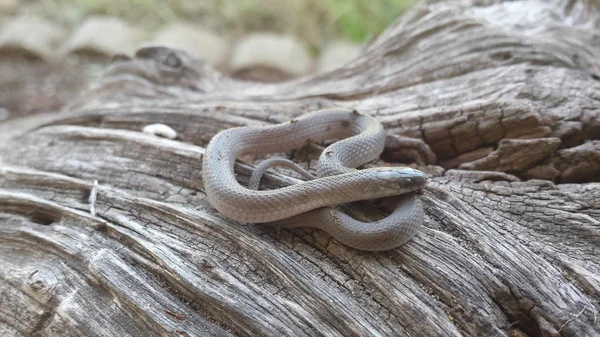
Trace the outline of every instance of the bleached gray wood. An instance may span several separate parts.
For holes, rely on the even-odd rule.
[[[117,58],[99,82],[63,113],[37,120],[14,120],[0,125],[0,336],[563,336],[600,336],[600,47],[599,10],[597,1],[526,1],[423,2],[404,15],[352,62],[329,73],[276,84],[236,82],[178,51],[156,48],[141,49],[133,59]],[[318,230],[276,230],[265,227],[231,222],[216,212],[206,201],[201,176],[203,148],[215,133],[229,127],[281,122],[315,109],[334,106],[354,108],[379,118],[390,135],[385,159],[393,161],[409,160],[434,175],[422,196],[427,214],[423,230],[407,245],[389,252],[371,253],[349,249]],[[141,132],[144,125],[162,123],[178,132],[174,141]],[[296,181],[284,173],[267,177],[266,186],[273,188]],[[89,214],[89,199],[94,180],[98,180],[95,216]],[[241,162],[236,168],[241,182],[248,179],[252,167]],[[363,214],[377,213],[376,205],[352,205]]]

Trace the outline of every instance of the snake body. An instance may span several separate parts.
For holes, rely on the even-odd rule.
[[[423,223],[423,207],[416,194],[402,195],[422,188],[426,180],[422,172],[410,168],[382,167],[359,170],[354,168],[377,158],[383,150],[385,142],[385,132],[380,123],[371,117],[347,109],[331,109],[314,112],[292,121],[270,126],[233,128],[218,133],[207,146],[203,162],[202,174],[205,189],[210,203],[223,215],[240,222],[267,223],[284,227],[316,227],[324,230],[343,243],[355,248],[366,250],[384,250],[393,248],[409,240]],[[234,165],[237,158],[242,155],[284,152],[301,147],[309,142],[319,142],[333,139],[343,139],[329,146],[321,155],[317,167],[318,178],[274,190],[256,191],[243,186],[235,178]],[[355,220],[331,206],[361,200],[373,199],[397,195],[397,206],[391,215],[380,221],[366,224]]]

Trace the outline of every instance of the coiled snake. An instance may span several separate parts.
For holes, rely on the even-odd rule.
[[[329,109],[310,113],[290,122],[270,126],[234,128],[222,131],[213,137],[206,149],[202,170],[204,186],[210,203],[223,215],[240,222],[266,223],[283,227],[314,227],[324,230],[344,244],[362,250],[376,251],[392,249],[411,239],[422,224],[424,215],[422,203],[416,193],[408,193],[421,189],[426,183],[425,175],[421,171],[402,167],[381,167],[358,170],[354,168],[379,157],[385,146],[385,132],[381,124],[371,117],[347,109]],[[237,158],[242,155],[283,152],[302,147],[308,142],[319,142],[333,139],[342,139],[326,148],[320,156],[317,167],[317,178],[274,190],[254,190],[241,185],[235,178],[234,165]],[[398,195],[393,213],[381,220],[369,223],[359,222],[332,206],[355,201],[380,198]],[[279,163],[274,161],[263,165],[252,178],[254,186],[268,167]]]

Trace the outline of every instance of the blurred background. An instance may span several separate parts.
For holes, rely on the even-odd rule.
[[[98,77],[114,55],[125,54],[132,56],[141,45],[160,45],[183,49],[229,75],[240,79],[273,82],[326,71],[339,67],[358,54],[366,43],[382,31],[400,15],[414,4],[414,0],[130,0],[0,0],[0,121],[38,113],[59,110]]]

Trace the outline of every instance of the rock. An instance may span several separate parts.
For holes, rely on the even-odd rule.
[[[0,13],[8,14],[16,12],[19,6],[19,0],[0,0]]]
[[[219,67],[225,64],[229,56],[230,46],[227,40],[212,32],[196,25],[183,23],[175,23],[160,30],[150,42],[144,44],[156,45],[185,50],[194,56],[203,59],[215,67]]]
[[[141,29],[134,27],[123,21],[115,17],[103,16],[94,16],[86,19],[77,29],[68,42],[66,49],[66,53],[86,53],[110,57],[117,54],[133,55],[136,50],[145,37],[145,33]]]
[[[297,76],[309,73],[312,66],[312,59],[307,50],[302,46],[300,42],[293,37],[288,35],[280,35],[269,33],[253,33],[238,42],[233,51],[230,63],[230,68],[233,72],[237,72],[256,67],[261,68],[270,68],[293,76]]]
[[[6,23],[3,27],[0,33],[0,51],[5,52],[9,51],[26,54],[30,56],[48,61],[56,60],[58,53],[57,53],[59,46],[67,39],[67,31],[61,26],[44,18],[35,16],[18,16]]]

